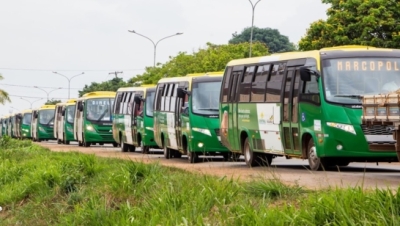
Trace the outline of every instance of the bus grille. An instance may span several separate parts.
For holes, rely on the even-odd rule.
[[[105,140],[113,140],[113,136],[111,135],[99,134],[102,139]]]
[[[369,126],[365,125],[361,125],[363,131],[365,135],[391,135],[393,134],[393,130],[391,126],[381,125],[371,125]]]

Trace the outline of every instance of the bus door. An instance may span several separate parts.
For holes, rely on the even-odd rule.
[[[228,97],[229,107],[229,113],[228,119],[229,117],[228,128],[228,135],[232,150],[237,151],[241,151],[240,142],[239,130],[238,125],[238,112],[237,93],[240,82],[240,78],[243,73],[243,66],[239,66],[241,67],[234,67],[233,70],[231,77],[230,88],[231,86],[230,92]]]
[[[176,117],[175,125],[176,129],[176,133],[178,137],[177,143],[179,149],[184,150],[185,147],[183,147],[182,139],[185,128],[188,129],[186,125],[190,125],[189,122],[189,95],[186,90],[187,90],[187,84],[181,83],[180,83],[177,89],[176,97],[176,103],[175,107]]]
[[[139,119],[137,118],[143,114],[143,107],[142,94],[138,93],[137,93],[133,95],[132,96],[129,102],[133,107],[132,111],[130,112],[131,116],[131,127],[132,131],[131,134],[131,138],[134,144],[139,145],[138,140],[138,127],[139,127],[138,123],[141,123],[141,120],[137,120]],[[127,134],[127,138],[128,140],[128,136]]]
[[[297,65],[292,65],[296,63],[299,65],[298,60],[294,62],[288,62],[288,66],[283,82],[283,87],[281,95],[281,107],[282,122],[281,126],[282,136],[282,141],[285,154],[293,154],[297,153],[301,151],[300,142],[300,133],[298,119],[298,98],[299,92],[300,74],[299,67],[294,67]]]
[[[177,150],[180,150],[182,146],[181,137],[182,132],[181,129],[181,113],[180,109],[178,109],[179,104],[178,103],[178,89],[179,83],[174,83],[176,84],[170,84],[171,87],[169,88],[172,90],[170,100],[170,111],[175,113],[174,116],[174,120],[175,136],[176,146],[175,146]]]

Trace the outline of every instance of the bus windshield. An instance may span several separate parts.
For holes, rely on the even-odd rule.
[[[26,125],[30,125],[31,124],[32,114],[30,113],[25,113],[22,121],[22,124]]]
[[[219,100],[221,81],[212,82],[205,82],[193,83],[192,96],[192,112],[196,114],[207,115],[219,115]]]
[[[74,122],[75,109],[75,105],[69,105],[71,106],[67,106],[65,112],[66,121],[71,124]]]
[[[98,122],[111,121],[111,106],[113,106],[114,99],[108,98],[101,98],[97,99],[90,99],[86,101],[86,116],[88,120],[96,121]]]
[[[400,58],[358,58],[327,59],[323,61],[323,81],[326,100],[331,102],[343,104],[361,104],[362,99],[362,95],[367,95],[386,94],[400,89]]]
[[[152,92],[147,92],[146,97],[146,115],[150,117],[153,117],[153,107],[154,101],[155,91],[150,91]]]
[[[40,110],[39,113],[39,123],[45,125],[52,125],[54,122],[55,111],[54,109],[50,109],[48,110]]]

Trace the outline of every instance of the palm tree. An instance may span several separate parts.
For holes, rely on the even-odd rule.
[[[3,104],[1,105],[5,104],[6,101],[11,102],[10,97],[9,99],[9,94],[5,91],[1,89],[0,90],[0,104]],[[0,80],[3,80],[3,77],[0,73]]]

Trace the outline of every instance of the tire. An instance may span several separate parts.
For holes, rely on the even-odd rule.
[[[171,149],[167,147],[166,142],[167,141],[164,141],[163,148],[164,156],[166,159],[170,159],[172,157],[171,154]]]
[[[132,145],[128,145],[128,148],[129,152],[135,152],[136,148],[136,146]]]
[[[182,153],[176,150],[175,150],[173,155],[175,159],[176,158],[181,158],[182,157]]]
[[[222,156],[224,161],[228,161],[232,158],[232,154],[228,152],[229,153],[223,153]]]
[[[316,152],[316,148],[313,139],[311,138],[307,146],[307,155],[310,169],[313,171],[318,171],[326,168],[327,167],[326,160],[317,157]]]
[[[264,166],[270,167],[274,156],[272,154],[268,154],[264,153],[262,154],[258,154],[258,158],[259,159],[255,160],[259,162],[259,165]]]
[[[78,146],[83,146],[83,143],[80,141],[78,141]]]
[[[189,151],[187,152],[188,158],[188,162],[192,164],[195,163],[197,163],[199,161],[199,157],[198,153]]]
[[[243,151],[245,159],[246,165],[249,167],[253,167],[258,165],[258,162],[256,161],[258,156],[256,152],[255,154],[251,148],[248,137],[244,140]]]
[[[57,137],[57,144],[62,144],[61,139],[58,139]]]
[[[112,142],[113,147],[118,147],[118,143],[114,142],[113,144]]]
[[[129,148],[128,144],[121,142],[121,152],[128,152]]]
[[[82,143],[84,147],[90,147],[91,143],[90,142],[86,142],[84,138]]]

